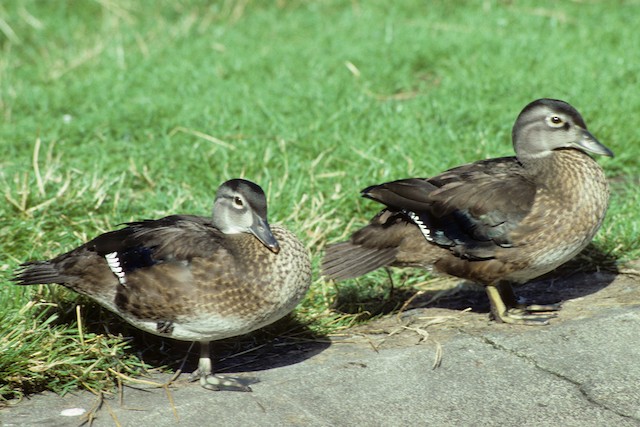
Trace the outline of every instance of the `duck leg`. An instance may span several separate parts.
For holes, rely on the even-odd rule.
[[[217,391],[223,390],[248,392],[252,391],[250,387],[241,383],[238,379],[220,376],[212,374],[212,364],[210,356],[209,341],[200,342],[200,356],[197,370],[192,373],[189,377],[189,381],[191,382],[199,380],[201,386],[208,390]]]
[[[557,316],[557,314],[552,312],[560,310],[560,304],[536,305],[528,305],[518,304],[512,286],[507,282],[497,282],[486,286],[486,291],[491,304],[491,313],[496,320],[503,323],[529,325],[545,325],[549,323],[548,320]]]

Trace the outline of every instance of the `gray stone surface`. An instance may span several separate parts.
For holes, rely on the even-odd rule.
[[[610,276],[601,273],[572,278],[577,290],[581,281],[602,283],[565,302],[559,317],[546,327],[527,327],[503,325],[488,321],[486,313],[434,308],[419,308],[381,319],[333,338],[330,346],[309,345],[307,358],[291,357],[284,351],[278,366],[237,375],[260,378],[252,393],[211,392],[187,382],[185,374],[167,390],[144,385],[123,388],[122,403],[117,395],[107,398],[97,412],[93,426],[234,426],[398,426],[402,425],[571,426],[640,426],[640,292],[637,275]],[[37,395],[0,410],[0,423],[4,426],[60,426],[79,425],[84,418],[60,415],[64,409],[81,408],[88,411],[99,402],[93,394],[83,392],[60,397],[50,393]],[[560,295],[570,287],[557,281],[554,285]],[[166,381],[169,375],[158,375],[154,381]]]

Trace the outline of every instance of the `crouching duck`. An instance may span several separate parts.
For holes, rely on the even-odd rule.
[[[184,215],[174,215],[159,219],[128,223],[124,228],[103,234],[73,250],[47,261],[36,261],[23,264],[13,280],[19,285],[56,283],[89,297],[141,330],[165,337],[187,341],[199,341],[201,348],[198,369],[190,376],[191,381],[199,380],[203,387],[213,390],[223,389],[249,391],[249,387],[237,379],[213,375],[208,342],[247,333],[274,322],[292,311],[308,290],[311,279],[310,259],[305,248],[295,235],[282,227],[268,224],[266,198],[260,186],[246,180],[234,179],[224,183],[217,189],[212,218]]]
[[[369,187],[362,191],[362,195],[387,206],[364,227],[355,232],[348,241],[328,246],[322,265],[323,273],[328,278],[340,280],[358,277],[383,266],[434,267],[437,271],[484,285],[491,304],[492,315],[497,321],[531,325],[546,324],[560,306],[554,305],[535,305],[525,306],[518,304],[511,285],[526,282],[552,270],[574,257],[590,242],[604,219],[608,204],[609,190],[603,170],[587,153],[614,157],[613,153],[589,132],[581,115],[569,103],[552,99],[539,99],[526,106],[516,120],[511,134],[516,156],[483,160],[451,169],[435,177],[406,179]]]

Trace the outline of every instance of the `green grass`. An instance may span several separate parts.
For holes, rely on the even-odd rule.
[[[486,1],[306,1],[132,2],[113,0],[52,2],[29,0],[0,3],[0,183],[4,192],[0,210],[0,302],[0,400],[48,388],[61,392],[77,386],[98,390],[113,384],[115,373],[135,374],[142,363],[117,337],[88,333],[81,342],[75,312],[59,320],[60,310],[49,303],[72,308],[76,297],[63,289],[36,287],[20,289],[7,284],[13,270],[21,261],[49,258],[125,221],[177,213],[208,214],[216,187],[226,179],[242,176],[260,183],[268,194],[271,222],[283,222],[300,236],[311,250],[316,274],[324,243],[342,239],[376,212],[380,206],[357,197],[360,188],[405,176],[430,176],[452,166],[482,158],[511,155],[510,129],[521,108],[533,99],[547,96],[567,100],[582,113],[591,131],[617,154],[615,159],[598,159],[615,185],[610,212],[595,241],[599,249],[623,261],[640,256],[638,162],[640,154],[636,118],[640,116],[639,65],[634,56],[640,41],[635,22],[640,10],[639,2]],[[333,309],[337,288],[318,277],[296,316],[315,332],[328,333],[358,320],[368,307],[356,304],[358,299],[385,299],[389,281],[383,271],[343,285],[351,297],[349,315]],[[425,277],[398,272],[409,287]]]

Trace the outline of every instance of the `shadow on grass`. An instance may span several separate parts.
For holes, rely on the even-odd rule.
[[[370,294],[363,298],[358,298],[358,292],[353,286],[338,284],[339,289],[334,308],[344,313],[357,314],[364,318],[397,312],[401,309],[423,308],[434,307],[456,310],[470,309],[474,312],[489,313],[490,306],[483,287],[460,279],[459,286],[452,288],[455,292],[421,290],[411,287],[390,288],[385,292],[379,292],[375,295]],[[597,292],[610,284],[619,272],[616,263],[616,258],[590,244],[587,248],[573,259],[553,271],[520,286],[514,286],[515,294],[529,303],[540,304],[562,303],[567,300],[585,296]],[[416,274],[421,274],[419,270],[414,270]]]
[[[210,347],[214,373],[232,372],[237,373],[270,369],[299,363],[321,352],[330,345],[330,341],[317,334],[293,315],[288,315],[274,323],[247,334],[212,342]],[[125,352],[134,355],[152,368],[168,369],[175,371],[182,368],[182,372],[191,373],[197,368],[201,347],[196,343],[175,340],[154,335],[140,330],[130,325],[115,314],[103,308],[87,298],[81,297],[78,303],[82,304],[82,312],[85,333],[120,335],[130,344]],[[72,301],[58,302],[59,318],[57,323],[70,324],[76,321],[75,309],[76,303]]]

